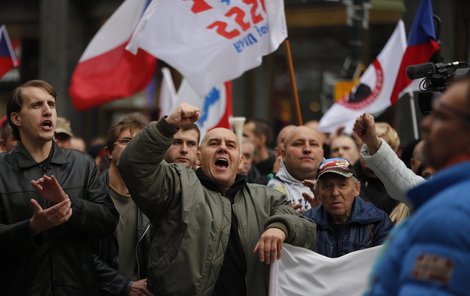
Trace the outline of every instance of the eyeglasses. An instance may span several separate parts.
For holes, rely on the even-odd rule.
[[[115,142],[113,143],[115,144],[119,144],[123,146],[127,146],[127,145],[132,139],[133,138],[125,137],[120,139],[119,139]]]

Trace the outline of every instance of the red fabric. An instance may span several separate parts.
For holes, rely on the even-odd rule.
[[[134,55],[125,49],[127,42],[118,47],[101,55],[79,63],[76,68],[73,74],[69,91],[74,107],[80,111],[101,105],[115,100],[122,99],[142,90],[147,86],[154,75],[157,59],[141,49]]]

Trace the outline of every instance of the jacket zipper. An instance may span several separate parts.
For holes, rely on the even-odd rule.
[[[220,246],[221,242],[220,240],[222,235],[222,231],[224,220],[224,212],[223,199],[224,197],[219,194],[218,193],[220,204],[221,202],[221,221],[219,229],[219,231],[217,239],[214,243],[215,245],[217,242],[217,248],[214,253],[210,266],[213,266],[214,261],[217,254],[218,249]],[[202,295],[201,293],[206,290],[209,281],[209,277],[206,277],[206,281],[202,288],[197,295]]]
[[[139,280],[141,280],[141,270],[139,256],[139,245],[144,238],[145,238],[146,234],[148,231],[150,227],[150,224],[148,224],[145,230],[141,236],[138,240],[136,246],[135,254],[136,258],[137,268],[137,275]]]

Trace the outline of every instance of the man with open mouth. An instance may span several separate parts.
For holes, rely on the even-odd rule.
[[[7,104],[7,117],[18,143],[12,151],[0,154],[0,283],[2,295],[98,295],[95,268],[92,255],[93,239],[108,235],[115,229],[118,218],[118,214],[103,185],[99,178],[98,168],[92,159],[81,152],[60,148],[53,140],[57,120],[56,99],[56,92],[50,84],[41,80],[33,80],[25,83],[14,90]]]
[[[201,141],[199,159],[201,167],[195,170],[176,164],[169,164],[163,161],[166,151],[174,141],[173,137],[178,130],[197,122],[199,115],[199,108],[183,103],[170,115],[150,124],[131,142],[122,154],[118,166],[134,201],[150,219],[152,239],[149,258],[148,288],[155,295],[268,295],[269,264],[280,257],[283,242],[309,248],[315,244],[315,224],[310,220],[299,215],[291,206],[285,195],[261,185],[247,183],[247,177],[236,173],[243,166],[242,157],[236,135],[228,129],[218,128],[209,131]]]

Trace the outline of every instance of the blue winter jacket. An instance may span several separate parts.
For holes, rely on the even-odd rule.
[[[371,203],[364,200],[360,197],[356,197],[354,202],[350,219],[347,221],[340,237],[336,237],[334,230],[330,223],[326,212],[322,205],[311,209],[303,214],[317,223],[317,235],[316,252],[331,258],[339,257],[348,253],[382,244],[386,238],[393,225],[387,214]]]
[[[469,278],[470,264],[470,162],[465,162],[449,168],[435,175],[431,179],[408,192],[408,197],[415,210],[414,214],[391,233],[383,254],[377,261],[371,276],[370,288],[365,295],[470,295],[470,282]]]

